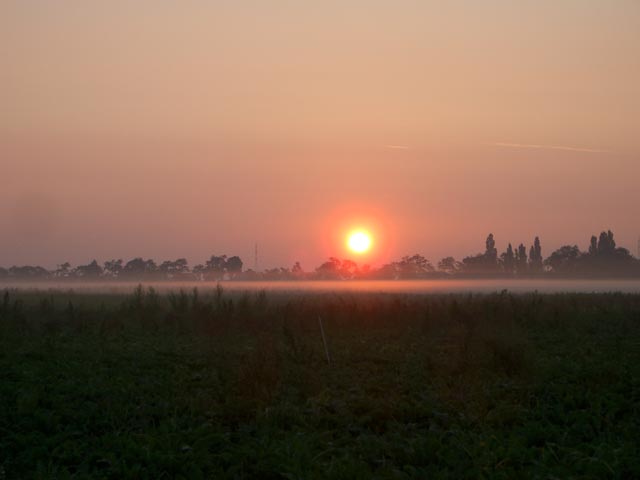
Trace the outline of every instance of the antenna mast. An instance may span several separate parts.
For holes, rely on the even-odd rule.
[[[257,272],[258,270],[258,245],[256,241],[255,245],[254,256],[254,271]]]

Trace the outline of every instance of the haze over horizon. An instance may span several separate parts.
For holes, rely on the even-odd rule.
[[[5,182],[0,192],[0,266],[39,264],[45,266],[141,256],[158,260],[185,256],[194,265],[214,254],[238,255],[252,268],[254,242],[260,245],[260,267],[290,266],[297,260],[309,271],[329,256],[349,257],[360,263],[382,264],[408,254],[421,253],[435,263],[444,256],[462,257],[482,251],[486,234],[493,232],[500,252],[510,243],[530,245],[539,234],[545,256],[561,245],[576,243],[585,250],[591,235],[611,228],[618,243],[635,253],[640,227],[640,135],[640,3],[632,0],[506,1],[329,1],[320,3],[277,1],[218,2],[180,1],[99,2],[72,0],[5,1],[0,6],[0,103],[0,161]],[[345,251],[344,234],[361,225],[374,231],[372,254],[359,259]]]

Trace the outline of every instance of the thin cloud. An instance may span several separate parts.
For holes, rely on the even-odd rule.
[[[594,149],[581,147],[550,145],[527,144],[511,143],[500,142],[496,142],[489,145],[500,147],[512,148],[529,149],[541,149],[552,150],[571,151],[575,152],[596,153],[610,153],[610,150]]]
[[[386,145],[385,148],[392,149],[405,150],[409,150],[410,148],[409,146],[403,145]]]

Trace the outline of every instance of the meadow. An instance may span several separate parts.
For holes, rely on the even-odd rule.
[[[163,293],[143,286],[126,293],[4,290],[0,299],[0,478],[175,478],[346,479],[465,478],[640,478],[640,293],[419,293],[228,291],[220,287]]]

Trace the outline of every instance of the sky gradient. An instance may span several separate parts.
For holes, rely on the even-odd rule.
[[[160,260],[186,256],[193,265],[213,254],[239,254],[252,268],[254,243],[259,243],[260,267],[289,266],[298,259],[308,271],[330,255],[345,256],[344,237],[349,229],[361,226],[373,230],[376,245],[369,256],[355,261],[382,264],[406,254],[421,253],[435,262],[445,255],[464,256],[482,251],[486,234],[493,232],[500,252],[509,242],[530,244],[536,234],[541,237],[544,256],[566,242],[586,248],[590,235],[612,228],[619,243],[636,253],[640,216],[640,4],[637,0],[436,1],[170,1],[4,0],[0,5],[0,164],[3,182],[0,191],[0,265],[76,263],[139,256]]]

